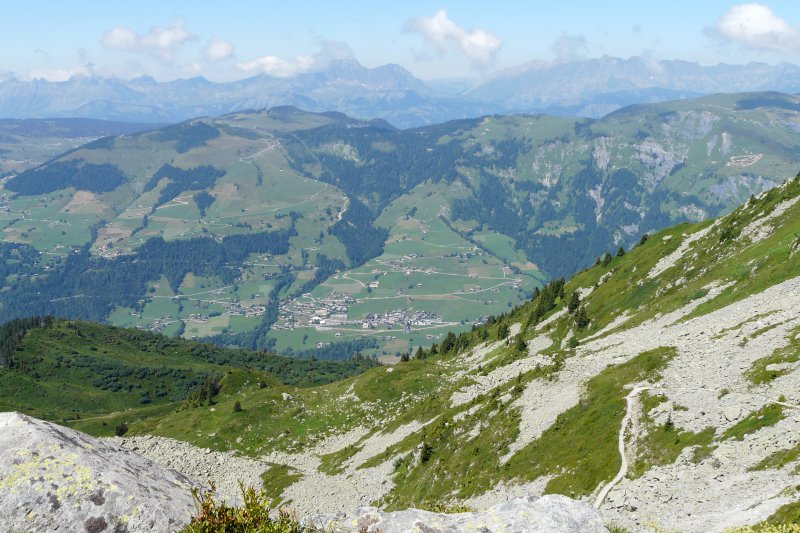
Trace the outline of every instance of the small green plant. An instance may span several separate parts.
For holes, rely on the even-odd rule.
[[[240,401],[238,400],[234,403],[233,412],[237,413],[242,411],[242,407]]]
[[[420,510],[443,514],[453,514],[470,512],[474,512],[475,509],[464,504],[440,501],[426,501],[419,505]]]
[[[578,339],[574,336],[573,336],[568,340],[568,344],[569,348],[573,349],[577,347],[580,343]]]
[[[609,533],[630,533],[628,529],[620,525],[613,523],[608,523],[610,524],[606,524],[606,526],[609,531]]]
[[[425,463],[429,461],[433,453],[433,446],[426,441],[423,441],[421,448],[420,459],[421,463]]]
[[[191,523],[182,529],[180,533],[302,533],[310,531],[307,527],[302,526],[294,514],[283,509],[278,509],[276,513],[264,489],[257,491],[251,487],[246,488],[240,483],[244,503],[243,507],[234,507],[215,500],[213,483],[210,490],[202,493],[196,489],[191,490],[198,509],[198,514],[192,519]],[[276,517],[270,518],[271,512]]]

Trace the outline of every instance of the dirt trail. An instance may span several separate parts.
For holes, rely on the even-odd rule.
[[[627,473],[628,469],[628,463],[625,451],[625,432],[630,422],[632,413],[633,413],[638,394],[644,391],[655,388],[651,386],[640,386],[633,389],[626,397],[626,413],[622,423],[618,438],[618,448],[622,462],[620,470],[617,474],[601,491],[593,504],[595,508],[599,509],[608,494],[624,477]]]

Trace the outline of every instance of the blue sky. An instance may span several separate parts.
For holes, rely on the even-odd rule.
[[[162,80],[202,75],[214,80],[238,79],[264,72],[281,77],[322,68],[332,59],[352,56],[368,67],[397,62],[422,79],[481,76],[530,61],[563,61],[606,55],[625,57],[644,54],[660,59],[683,59],[708,64],[756,61],[800,63],[800,1],[775,1],[759,4],[706,0],[662,2],[614,2],[540,1],[449,2],[313,1],[205,2],[140,0],[135,2],[31,1],[4,5],[0,33],[5,44],[0,69],[21,79],[41,77],[57,81],[79,73],[126,77],[147,74]]]

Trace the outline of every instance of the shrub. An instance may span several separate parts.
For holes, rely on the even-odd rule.
[[[115,429],[115,432],[116,436],[121,437],[125,435],[128,431],[128,427],[126,423],[122,423],[118,425],[117,425]]]
[[[283,509],[278,509],[274,519],[270,517],[270,513],[274,511],[264,489],[257,491],[251,487],[246,488],[240,483],[244,503],[244,507],[232,507],[223,502],[217,502],[214,498],[214,485],[211,490],[201,495],[197,489],[193,489],[192,493],[198,508],[198,515],[179,533],[294,533],[309,532],[308,528],[301,526],[295,515]]]
[[[233,412],[240,412],[242,411],[242,407],[240,401],[238,400],[234,403]]]
[[[474,512],[475,509],[467,505],[458,503],[439,501],[426,501],[419,505],[419,509],[422,510],[442,514],[453,514],[469,512]]]
[[[433,453],[433,447],[428,442],[424,441],[421,446],[420,461],[424,463],[428,462],[431,457]]]

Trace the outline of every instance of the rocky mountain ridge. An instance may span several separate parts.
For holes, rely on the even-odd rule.
[[[791,64],[770,65],[763,63],[706,66],[679,60],[661,60],[640,56],[626,58],[604,57],[571,61],[533,62],[495,73],[484,80],[477,80],[466,91],[436,90],[443,84],[418,80],[401,66],[392,64],[371,68],[364,67],[352,58],[333,61],[325,69],[285,78],[262,75],[230,82],[213,82],[201,77],[160,82],[145,76],[129,80],[88,76],[77,76],[63,82],[50,82],[40,79],[21,81],[11,78],[0,81],[0,116],[8,118],[78,117],[147,122],[177,122],[200,116],[214,116],[251,109],[293,104],[314,111],[338,111],[362,118],[380,117],[399,127],[410,127],[487,114],[543,112],[569,116],[599,117],[627,105],[658,102],[721,92],[777,91],[795,93],[800,91],[800,68]]]

